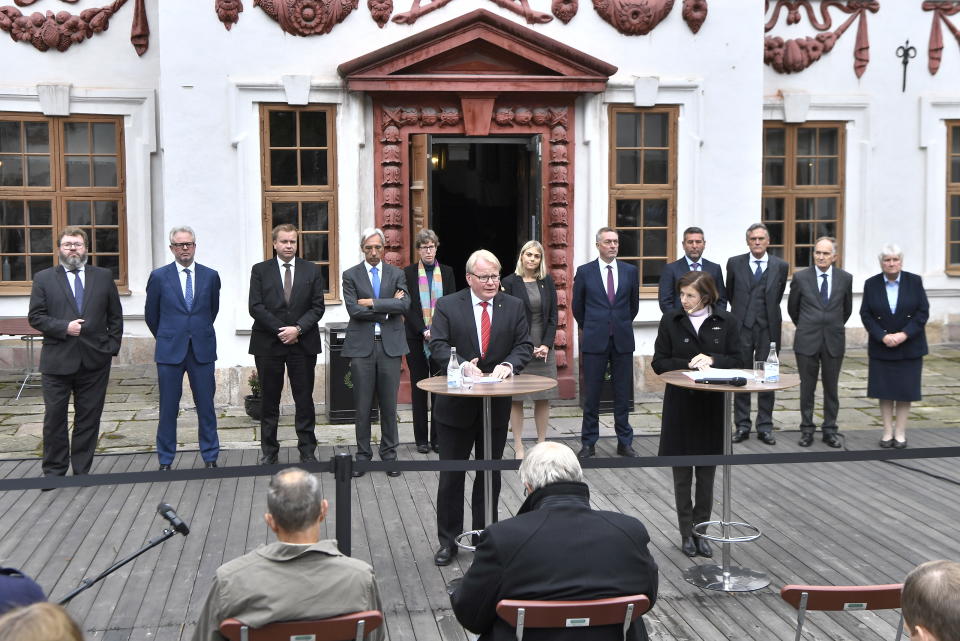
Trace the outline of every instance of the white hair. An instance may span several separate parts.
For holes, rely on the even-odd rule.
[[[473,252],[469,257],[466,263],[466,272],[472,274],[477,262],[483,260],[494,265],[498,273],[501,271],[501,266],[500,262],[492,252],[484,249],[480,249]]]
[[[381,243],[385,245],[385,236],[383,231],[379,228],[372,227],[368,227],[361,232],[360,243],[361,248],[362,248],[366,240],[371,237],[375,235],[379,235],[381,239]]]
[[[902,260],[903,258],[903,251],[896,243],[889,243],[882,247],[878,255],[878,260],[882,263],[886,257],[894,256]]]
[[[547,441],[536,445],[528,451],[521,464],[519,471],[521,481],[533,491],[550,484],[567,481],[582,482],[583,478],[582,469],[578,460],[572,449],[561,443]]]
[[[189,233],[192,239],[192,243],[196,241],[196,235],[194,231],[191,227],[185,225],[174,227],[169,233],[169,241],[172,245],[174,242],[174,236],[179,233]]]

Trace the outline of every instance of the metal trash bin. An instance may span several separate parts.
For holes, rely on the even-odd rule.
[[[356,409],[354,405],[352,377],[350,367],[350,359],[343,356],[342,351],[346,336],[347,323],[331,323],[326,325],[327,344],[325,350],[328,356],[329,364],[327,375],[327,419],[329,424],[355,424]],[[371,422],[379,422],[379,411],[375,404],[371,411]]]

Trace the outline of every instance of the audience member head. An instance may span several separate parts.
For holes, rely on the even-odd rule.
[[[188,226],[176,226],[169,233],[170,249],[178,264],[185,267],[189,266],[193,261],[196,249],[196,236],[194,230]]]
[[[316,477],[299,468],[293,467],[279,471],[272,477],[268,488],[266,522],[270,529],[274,531],[280,541],[290,543],[315,543],[319,541],[320,525],[328,512],[328,502],[321,497],[320,484]]]
[[[78,626],[61,606],[45,602],[40,602],[12,610],[0,617],[0,641],[83,641],[83,636]]]
[[[523,245],[519,253],[515,270],[515,274],[521,277],[525,275],[525,268],[532,270],[534,277],[540,280],[544,279],[546,275],[546,266],[544,258],[544,249],[541,243],[535,240],[530,240]]]
[[[682,236],[682,244],[686,257],[692,261],[697,262],[701,257],[705,247],[705,239],[703,230],[697,226],[692,226],[685,229]]]
[[[78,269],[84,265],[87,261],[88,236],[85,230],[79,227],[73,226],[67,226],[60,230],[57,241],[59,249],[59,255],[60,263],[66,269],[71,270]]]
[[[821,236],[816,241],[814,247],[814,263],[820,271],[825,272],[836,261],[838,254],[838,247],[836,239],[830,236]]]
[[[619,250],[619,239],[618,232],[610,227],[601,227],[596,234],[596,244],[600,258],[606,263],[610,263],[617,257]]]
[[[902,268],[903,252],[901,248],[895,244],[885,244],[879,253],[878,258],[882,271],[887,278],[892,281],[896,280]]]
[[[746,232],[746,241],[753,257],[759,259],[765,255],[770,241],[769,230],[765,224],[758,222],[749,226]]]
[[[20,571],[13,568],[0,568],[0,615],[14,608],[46,600],[44,593],[38,584]]]
[[[520,478],[530,493],[550,484],[561,482],[583,482],[582,470],[578,458],[569,447],[561,443],[546,441],[536,445],[528,451],[522,462],[519,470]]]
[[[279,259],[285,263],[292,262],[296,256],[298,241],[298,230],[293,224],[279,224],[274,227],[272,231],[273,246]]]
[[[481,249],[473,252],[466,262],[466,280],[472,292],[482,301],[490,301],[499,290],[501,265],[496,256],[487,250]]]
[[[690,271],[680,278],[677,283],[677,288],[683,308],[687,313],[693,312],[715,304],[719,297],[717,288],[714,279],[709,273],[702,271]]]
[[[946,560],[937,560],[924,563],[912,570],[905,579],[901,600],[903,618],[911,638],[915,641],[960,641],[960,563]]]
[[[431,229],[422,229],[416,234],[415,244],[420,256],[421,260],[426,267],[434,264],[436,259],[436,253],[440,244],[437,234]]]
[[[378,266],[383,256],[385,241],[385,236],[383,231],[378,228],[369,227],[364,229],[361,233],[360,247],[367,263],[374,267]]]

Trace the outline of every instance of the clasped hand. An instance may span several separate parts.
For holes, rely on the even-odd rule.
[[[462,373],[466,376],[473,378],[483,377],[484,375],[477,365],[479,359],[475,358],[463,365]],[[493,371],[489,376],[500,380],[504,379],[512,374],[512,370],[509,365],[500,364],[495,367]]]
[[[702,353],[699,353],[691,359],[687,366],[691,369],[702,370],[712,366],[713,364],[713,358]]]

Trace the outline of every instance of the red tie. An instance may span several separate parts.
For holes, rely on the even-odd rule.
[[[482,309],[481,318],[481,356],[485,357],[489,345],[490,333],[490,317],[487,310],[488,302],[481,302]]]

